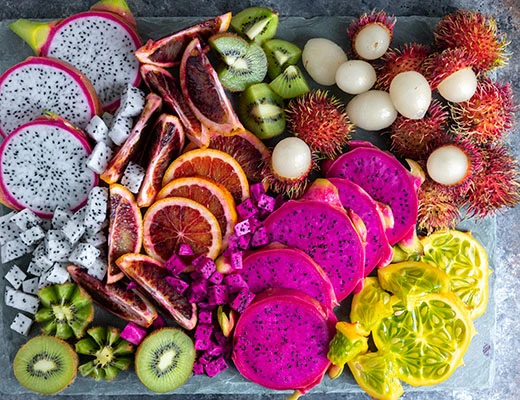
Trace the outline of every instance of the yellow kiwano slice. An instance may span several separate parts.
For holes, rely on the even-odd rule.
[[[431,293],[447,293],[450,289],[450,278],[445,272],[434,266],[422,262],[407,261],[393,264],[391,264],[378,270],[378,276],[379,282],[382,288],[392,293],[404,301],[407,296],[414,296]]]
[[[336,324],[336,333],[329,346],[328,357],[332,364],[338,367],[338,376],[343,369],[344,365],[360,354],[365,354],[368,350],[368,338],[363,331],[358,323],[352,323],[341,321]]]
[[[414,386],[437,384],[447,379],[462,362],[462,358],[468,347],[475,332],[472,321],[467,310],[461,300],[452,292],[446,293],[433,293],[408,299],[407,307],[403,302],[393,303],[393,314],[382,320],[378,327],[372,331],[375,344],[379,351],[392,352],[397,366],[397,375],[400,380]]]
[[[455,230],[448,230],[434,233],[422,240],[424,248],[424,255],[420,261],[433,265],[446,272],[450,279],[451,290],[462,300],[469,310],[472,320],[485,313],[488,300],[488,280],[490,272],[487,253],[480,243],[475,240],[470,234]]]
[[[356,381],[361,388],[371,396],[376,399],[383,400],[397,400],[404,392],[403,388],[397,376],[397,368],[392,354],[379,351],[359,355],[349,362],[348,365]]]

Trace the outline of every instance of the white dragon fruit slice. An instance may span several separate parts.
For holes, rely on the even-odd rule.
[[[5,294],[5,302],[7,306],[23,311],[33,314],[35,314],[38,309],[39,305],[39,300],[37,297],[23,292],[12,288],[6,285]]]
[[[38,293],[38,289],[39,277],[35,277],[24,280],[22,284],[22,289],[24,293],[32,294],[35,295]]]
[[[141,113],[145,105],[145,95],[143,91],[136,87],[130,84],[127,84],[121,98],[121,104],[119,109],[117,113],[122,117],[135,117]]]
[[[18,313],[10,325],[10,329],[24,336],[28,336],[31,327],[33,323],[33,320],[25,315],[21,313]]]
[[[113,120],[112,126],[109,132],[109,137],[116,145],[120,146],[127,140],[130,135],[133,126],[134,120],[130,117],[126,117],[116,114]]]
[[[66,224],[68,220],[72,218],[73,213],[69,210],[65,209],[64,207],[58,206],[54,211],[52,219],[51,228],[52,229],[60,229]]]
[[[8,69],[0,78],[0,135],[5,137],[21,125],[26,123],[41,115],[43,111],[50,111],[61,116],[80,128],[84,128],[93,116],[101,112],[101,107],[96,93],[92,85],[84,75],[70,64],[59,60],[42,57],[29,57],[28,59]]]
[[[6,242],[2,245],[0,249],[0,259],[3,264],[11,261],[21,257],[26,254],[30,253],[34,248],[34,246],[29,246],[24,243],[20,237],[19,237]]]
[[[98,142],[95,146],[87,160],[87,167],[96,173],[101,174],[105,170],[113,156],[114,153],[107,143],[103,142]]]
[[[54,284],[62,284],[69,280],[70,276],[66,268],[59,263],[55,263],[54,265],[49,272],[49,276],[47,277],[47,281]]]
[[[86,160],[91,151],[89,144],[84,133],[57,116],[39,118],[20,127],[11,133],[0,146],[0,202],[11,208],[19,210],[27,208],[39,216],[45,218],[51,218],[56,207],[60,206],[74,211],[86,203],[88,192],[98,183],[98,176],[86,166]]]
[[[42,220],[35,214],[29,209],[24,209],[15,214],[12,218],[12,222],[16,224],[21,231],[26,231],[36,226],[41,225]]]
[[[0,245],[4,245],[7,241],[12,240],[18,238],[21,231],[11,219],[17,212],[13,211],[1,217],[0,218]]]
[[[109,129],[105,122],[102,118],[97,115],[95,115],[89,122],[85,128],[85,132],[93,139],[97,142],[104,142],[109,139],[108,134]]]
[[[88,269],[93,265],[95,261],[101,254],[100,250],[90,244],[84,243],[79,243],[75,248],[71,254],[68,260],[72,263],[83,267]]]
[[[124,172],[123,176],[121,179],[121,184],[127,188],[131,193],[138,194],[139,190],[145,176],[145,169],[138,164],[134,162],[130,161]]]
[[[43,229],[39,226],[34,226],[34,227],[27,230],[21,233],[20,232],[20,237],[23,242],[27,245],[34,245],[41,241],[45,237],[45,233]]]
[[[85,209],[84,225],[87,231],[95,233],[99,231],[107,218],[108,198],[108,188],[104,187],[95,187],[90,191]]]
[[[8,283],[9,282],[13,287],[13,288],[18,289],[20,288],[24,280],[25,280],[27,276],[15,263],[9,270],[4,277]]]
[[[49,260],[54,262],[59,261],[67,261],[70,254],[72,250],[72,245],[68,241],[60,230],[50,230],[46,232],[45,244],[47,252],[47,256]]]

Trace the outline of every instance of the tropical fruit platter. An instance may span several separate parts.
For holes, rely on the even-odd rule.
[[[0,310],[3,352],[0,390],[11,393],[71,394],[234,393],[281,393],[294,400],[308,393],[366,392],[371,398],[392,400],[414,391],[487,388],[492,381],[495,314],[492,267],[496,213],[515,207],[520,200],[520,169],[508,145],[507,134],[513,130],[516,107],[510,84],[500,79],[500,68],[509,60],[508,40],[493,17],[473,10],[456,10],[440,18],[397,17],[380,10],[349,17],[302,18],[279,15],[276,9],[252,7],[209,17],[135,19],[125,0],[101,0],[88,10],[54,21],[15,20],[0,23],[0,137],[0,248],[3,300]]]

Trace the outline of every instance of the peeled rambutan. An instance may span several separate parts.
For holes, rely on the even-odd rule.
[[[475,94],[469,100],[459,103],[450,103],[450,109],[452,117],[455,122],[458,135],[469,139],[480,144],[491,144],[500,140],[507,131],[512,127],[514,119],[514,112],[516,108],[513,99],[513,92],[509,84],[499,84],[486,77],[479,80]]]
[[[310,148],[312,153],[316,153],[320,156],[333,159],[340,154],[342,149],[350,140],[354,127],[345,111],[345,107],[342,102],[325,91],[317,90],[312,90],[306,94],[291,100],[286,109],[286,116],[288,131],[303,140]]]
[[[373,60],[379,58],[387,51],[393,36],[393,32],[396,21],[396,18],[387,14],[383,11],[377,11],[374,10],[370,13],[365,13],[358,18],[352,21],[347,30],[347,33],[352,43],[352,49],[358,57],[368,60]]]
[[[476,57],[475,67],[478,72],[490,70],[497,67],[503,66],[511,56],[507,49],[508,42],[505,34],[498,31],[496,20],[493,17],[484,15],[476,11],[462,10],[458,10],[444,16],[435,27],[434,34],[434,41],[436,46],[441,49],[450,48],[463,48]]]
[[[391,150],[402,157],[409,158],[416,160],[425,160],[430,152],[431,142],[436,140],[445,133],[448,125],[448,113],[445,107],[439,101],[434,99],[431,103],[426,115],[421,119],[409,119],[400,114],[390,128],[391,140]]]
[[[402,72],[411,71],[421,72],[422,68],[422,64],[429,54],[430,50],[427,45],[412,43],[410,44],[405,44],[400,48],[388,50],[381,58],[382,63],[376,66],[377,75],[376,88],[380,90],[388,91],[392,80],[395,76]]]
[[[520,173],[518,161],[511,153],[508,147],[503,144],[496,144],[491,146],[486,146],[481,148],[482,160],[482,167],[479,173],[475,174],[472,187],[467,196],[467,207],[469,215],[482,218],[488,215],[492,215],[503,210],[503,208],[511,208],[520,203]]]

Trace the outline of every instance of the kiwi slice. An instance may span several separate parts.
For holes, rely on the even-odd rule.
[[[82,376],[90,376],[96,380],[100,380],[104,379],[108,381],[112,380],[118,375],[120,371],[128,369],[131,364],[133,359],[134,349],[133,345],[120,337],[120,329],[113,327],[103,327],[99,326],[88,329],[87,333],[89,337],[82,339],[76,343],[75,349],[78,354],[93,356],[94,359],[79,366],[79,371]]]
[[[269,85],[274,92],[285,99],[293,98],[307,93],[310,89],[304,76],[298,66],[290,65],[285,68],[283,72],[274,79]]]
[[[260,83],[249,86],[240,96],[238,106],[238,114],[241,121],[248,130],[252,132],[261,139],[267,139],[279,135],[284,131],[286,124],[283,99],[272,90],[268,84],[264,83]]]
[[[219,53],[224,63],[218,67],[217,70],[220,81],[227,90],[234,91],[242,91],[251,84],[263,81],[267,73],[267,59],[265,53],[260,46],[255,43],[250,44],[240,37],[235,34],[229,33],[223,33],[212,37],[209,41],[212,48]]]
[[[192,339],[179,329],[167,327],[155,331],[149,335],[142,341],[137,350],[135,358],[135,371],[140,381],[149,389],[155,392],[162,393],[169,392],[179,387],[187,381],[192,372],[196,353]]]
[[[71,346],[63,340],[50,336],[39,335],[33,338],[23,345],[18,351],[14,359],[13,365],[14,375],[21,385],[30,390],[42,394],[49,395],[57,393],[69,386],[74,380],[77,374],[78,362],[78,357]]]
[[[262,46],[266,54],[268,62],[268,75],[271,79],[275,79],[279,75],[280,75],[287,66],[297,64],[301,57],[302,51],[299,47],[292,43],[281,39],[271,39],[264,42]]]
[[[275,36],[278,25],[278,14],[274,11],[268,8],[262,7],[251,7],[243,10],[232,17],[231,24],[232,28],[239,34],[261,45],[264,41],[272,38]]]
[[[66,283],[59,285],[54,285],[41,289],[38,293],[41,303],[40,309],[35,315],[35,321],[45,323],[42,332],[48,335],[54,335],[59,338],[66,340],[73,336],[80,339],[84,334],[87,327],[92,320],[94,315],[94,310],[91,297],[81,287],[74,283]]]

